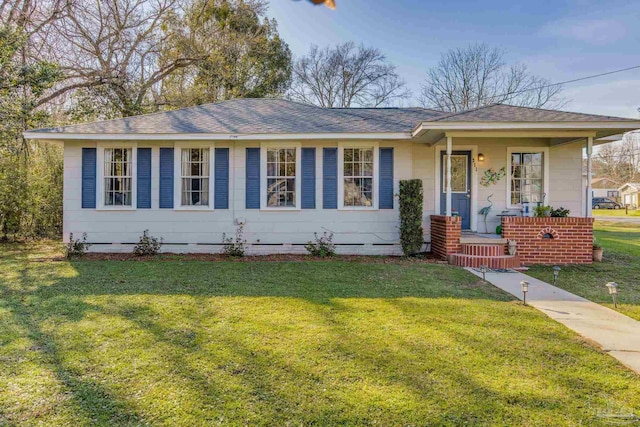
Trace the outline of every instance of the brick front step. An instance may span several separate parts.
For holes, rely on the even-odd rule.
[[[509,255],[490,256],[472,255],[456,253],[457,254],[450,254],[448,258],[448,264],[465,267],[472,267],[477,268],[485,264],[488,268],[495,269],[504,269],[517,268],[521,266],[520,259],[518,255],[513,256]]]
[[[485,244],[461,243],[462,250],[462,254],[470,255],[483,256],[487,256],[491,257],[496,256],[501,256],[505,255],[505,245],[501,243],[495,244]]]

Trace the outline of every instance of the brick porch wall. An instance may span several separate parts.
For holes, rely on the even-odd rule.
[[[457,253],[461,250],[460,242],[461,232],[461,217],[450,217],[439,215],[430,215],[431,227],[431,252],[440,258],[446,260],[450,254]]]
[[[571,217],[563,218],[502,217],[502,237],[511,240],[517,240],[517,252],[523,264],[527,265],[536,264],[587,264],[592,262],[593,226],[593,218],[575,218]]]

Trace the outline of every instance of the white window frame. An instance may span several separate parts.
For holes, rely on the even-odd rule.
[[[379,209],[379,142],[359,141],[357,142],[340,142],[338,145],[338,210],[351,211],[363,210],[367,211]],[[372,193],[372,197],[373,201],[372,206],[344,206],[344,148],[371,148],[373,151],[373,171],[372,176],[373,180]]]
[[[533,147],[507,147],[507,156],[506,161],[507,169],[506,196],[506,204],[508,209],[517,209],[522,208],[521,204],[515,205],[511,204],[511,191],[512,175],[511,170],[512,166],[511,161],[511,157],[513,153],[528,153],[543,152],[543,192],[546,196],[542,202],[547,205],[550,205],[549,182],[549,167],[550,163],[549,154],[549,147],[531,146]]]
[[[175,142],[174,147],[174,210],[183,211],[214,211],[215,165],[215,144],[211,142]],[[194,149],[192,148],[209,149],[209,205],[205,206],[182,205],[182,149]]]
[[[133,142],[124,143],[108,142],[98,142],[96,148],[97,148],[96,163],[96,190],[97,210],[114,211],[129,211],[137,209],[137,143]],[[114,206],[105,204],[105,188],[104,183],[105,175],[104,170],[105,150],[115,148],[126,149],[131,149],[132,156],[131,165],[132,192],[131,199],[132,202],[130,206],[124,206],[120,205]]]
[[[301,209],[301,180],[302,176],[301,171],[301,142],[263,142],[260,146],[260,209],[266,211],[297,211]],[[289,149],[294,147],[296,151],[295,198],[295,206],[267,206],[267,149]]]

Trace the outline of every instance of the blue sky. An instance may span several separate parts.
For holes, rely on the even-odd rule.
[[[268,15],[278,20],[280,33],[296,56],[306,53],[312,44],[323,46],[352,41],[378,47],[398,69],[399,74],[405,79],[415,98],[407,104],[415,104],[426,70],[437,63],[441,52],[480,41],[505,50],[507,61],[525,63],[532,72],[556,82],[627,67],[640,65],[640,6],[637,1],[608,1],[568,0],[519,2],[439,0],[336,0],[338,8],[334,11],[322,6],[313,7],[309,1],[271,0]],[[640,98],[640,69],[565,86],[564,95],[571,100],[564,109],[577,111],[639,118]]]

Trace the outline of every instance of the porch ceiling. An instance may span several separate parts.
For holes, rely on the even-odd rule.
[[[447,128],[431,128],[419,127],[414,130],[413,135],[416,141],[431,146],[444,141],[446,137],[461,138],[539,138],[548,140],[549,146],[556,146],[581,141],[589,137],[594,137],[594,145],[604,144],[622,138],[622,134],[636,128],[640,128],[640,120],[632,127],[597,129],[599,128],[579,128],[573,129],[564,127],[556,128],[524,127],[518,128],[490,128],[479,126],[475,128],[461,129],[457,127]],[[429,125],[423,122],[422,126]]]

